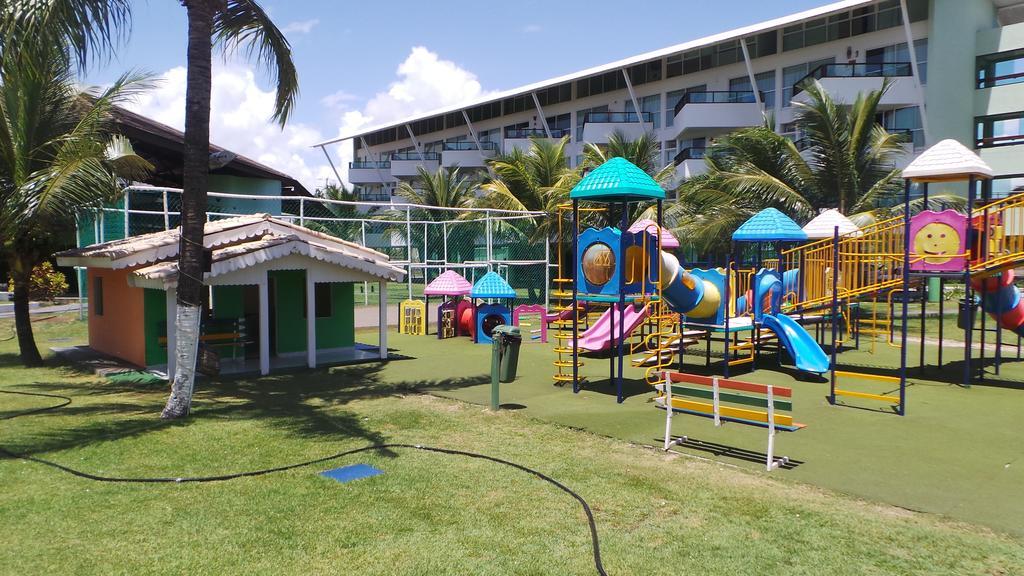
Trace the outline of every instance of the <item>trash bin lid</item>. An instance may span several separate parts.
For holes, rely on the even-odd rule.
[[[499,325],[494,328],[492,332],[515,336],[521,336],[521,332],[519,327],[515,326],[507,325]]]

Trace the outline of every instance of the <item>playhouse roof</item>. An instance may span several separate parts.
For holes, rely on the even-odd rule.
[[[386,255],[353,243],[301,227],[265,214],[256,214],[208,222],[204,227],[204,246],[212,251],[212,266],[206,277],[212,278],[247,267],[293,254],[297,254],[386,280],[399,281],[404,277],[404,271],[390,263]],[[58,263],[63,266],[81,266],[114,269],[135,268],[131,277],[137,280],[158,280],[168,285],[176,283],[179,229],[172,229],[65,251],[56,254]]]
[[[805,225],[803,229],[809,239],[814,239],[833,238],[835,231],[838,226],[840,235],[850,234],[859,231],[859,227],[842,214],[837,209],[830,209],[821,213]]]
[[[656,200],[665,198],[665,192],[651,176],[629,161],[619,156],[605,162],[585,176],[570,192],[570,198],[610,202],[621,201]]]
[[[662,248],[678,248],[680,245],[678,240],[668,228],[661,227],[660,230],[661,240],[660,240]],[[639,219],[629,227],[628,232],[633,233],[637,233],[645,230],[652,226],[657,226],[656,222],[650,219]]]
[[[733,241],[744,242],[797,241],[807,240],[808,236],[793,220],[775,208],[766,208],[749,219],[734,232],[732,237]]]
[[[987,179],[992,177],[994,173],[991,167],[972,151],[959,142],[953,139],[945,139],[928,148],[902,170],[902,176],[907,179],[922,181],[965,180],[971,175]]]
[[[428,284],[424,290],[424,295],[430,296],[431,295],[452,296],[467,295],[471,293],[473,286],[461,275],[453,270],[447,270]]]
[[[473,286],[470,295],[474,298],[515,298],[516,293],[508,283],[499,275],[495,271],[490,271],[480,278]]]

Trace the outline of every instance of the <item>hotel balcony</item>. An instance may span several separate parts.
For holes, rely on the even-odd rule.
[[[432,173],[437,171],[440,165],[441,157],[440,153],[430,152],[421,153],[417,152],[402,152],[391,154],[390,158],[391,168],[391,174],[394,178],[402,180],[413,179],[419,177],[418,167],[422,167],[428,172]]]
[[[570,131],[566,129],[551,129],[550,138],[547,132],[542,128],[506,128],[504,132],[503,151],[506,155],[517,149],[526,152],[530,149],[531,140],[536,139],[548,140],[554,143],[564,137],[569,135]]]
[[[479,143],[482,149],[478,149],[476,142],[466,141],[460,142],[451,142],[443,144],[441,156],[441,166],[445,167],[476,168],[486,168],[486,161],[497,154],[498,147],[495,143],[486,141]]]
[[[690,147],[682,149],[674,158],[673,162],[676,168],[675,173],[675,180],[680,183],[693,177],[707,172],[707,166],[705,160],[704,161],[706,149],[702,147]]]
[[[675,117],[673,125],[678,129],[677,138],[684,139],[718,136],[742,128],[760,125],[763,121],[762,107],[757,101],[754,91],[708,91],[685,93],[675,107]]]
[[[804,89],[805,83],[817,80],[826,92],[836,100],[851,105],[859,94],[881,89],[885,79],[889,79],[891,85],[879,102],[880,109],[887,109],[917,105],[920,98],[913,81],[911,64],[906,62],[884,63],[826,64],[816,68],[794,85],[793,102],[808,103],[811,99]]]
[[[349,163],[349,181],[354,184],[374,184],[391,183],[395,182],[395,178],[391,174],[391,162],[386,160],[382,161],[364,160],[357,160]]]
[[[607,144],[610,136],[617,131],[621,133],[629,140],[635,140],[645,133],[653,131],[653,124],[650,112],[644,112],[638,117],[635,112],[590,112],[585,115],[582,134],[582,141],[597,144]]]
[[[899,157],[895,159],[894,166],[901,169],[906,167],[916,156],[915,152],[916,148],[915,143],[915,139],[919,139],[923,148],[923,131],[919,129],[917,130],[903,129],[888,129],[889,133],[901,135],[903,140],[902,146],[903,152]],[[794,144],[797,150],[805,161],[810,162],[813,158],[812,144],[809,138],[805,137],[794,140]]]

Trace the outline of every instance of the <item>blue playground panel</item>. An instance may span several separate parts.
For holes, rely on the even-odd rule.
[[[355,480],[376,476],[384,473],[383,471],[372,466],[364,464],[356,464],[324,471],[319,474],[325,477],[330,478],[342,483],[346,483]]]

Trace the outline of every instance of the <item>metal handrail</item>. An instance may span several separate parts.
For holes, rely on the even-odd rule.
[[[715,103],[719,104],[730,103],[756,103],[758,99],[752,89],[747,91],[700,91],[688,92],[683,95],[674,107],[674,114],[678,114],[685,105],[690,104],[711,104]],[[757,91],[761,102],[765,101],[763,91]]]
[[[484,150],[497,151],[497,144],[493,142],[485,141],[480,142],[479,148],[475,142],[467,141],[462,141],[458,142],[446,142],[442,144],[442,151],[457,151]]]
[[[820,65],[793,84],[793,97],[801,92],[806,82],[810,80],[819,80],[825,78],[888,77],[907,77],[912,76],[912,66],[910,62],[884,62],[880,63],[853,63],[841,64],[833,63]]]
[[[393,161],[440,161],[440,154],[435,152],[429,152],[421,153],[413,151],[411,152],[406,152],[392,153],[389,158]]]
[[[548,133],[542,128],[506,128],[503,136],[507,139],[523,139],[535,137],[540,138],[548,138]],[[567,129],[550,129],[550,138],[561,138],[568,135],[570,131]]]
[[[590,112],[585,114],[583,123],[635,123],[641,121],[647,123],[652,122],[652,116],[650,112],[641,112],[639,117],[635,112]]]
[[[693,160],[705,158],[707,148],[701,147],[688,147],[683,149],[678,153],[677,153],[673,159],[674,164],[677,165],[686,160]]]
[[[390,168],[391,164],[389,160],[374,161],[370,160],[349,161],[349,169],[367,169],[386,168]]]

